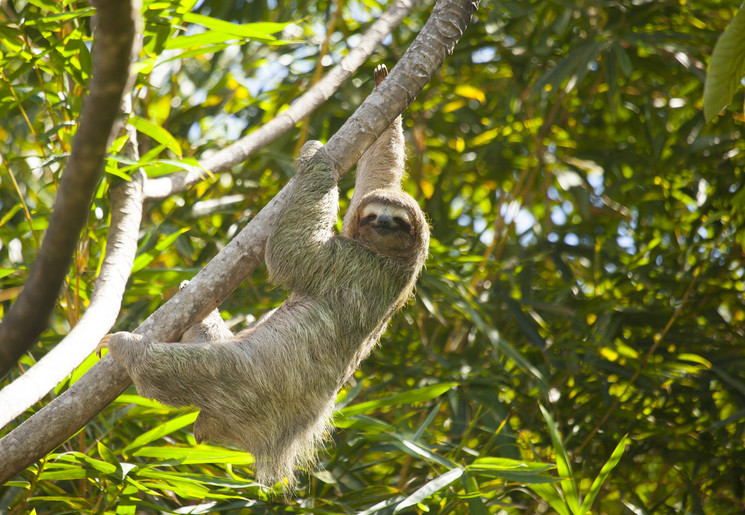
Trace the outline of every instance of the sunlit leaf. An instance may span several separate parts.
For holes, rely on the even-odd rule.
[[[409,391],[384,398],[365,402],[346,407],[342,411],[343,415],[348,417],[354,415],[378,410],[382,407],[401,405],[407,405],[418,402],[422,402],[436,398],[457,385],[457,383],[443,383]]]
[[[616,466],[622,457],[628,442],[628,435],[624,435],[621,439],[608,460],[603,466],[587,492],[578,513],[587,513],[591,509],[594,502],[604,483],[612,471]]]
[[[127,122],[144,134],[149,136],[159,143],[165,146],[175,153],[180,158],[182,154],[180,146],[178,142],[168,131],[152,122],[136,116],[132,116]]]
[[[572,513],[579,513],[580,502],[578,489],[576,480],[571,468],[571,463],[565,449],[562,438],[554,421],[549,412],[541,405],[539,407],[548,427],[553,445],[558,473],[561,479],[559,484],[565,501],[567,506]]]
[[[249,464],[254,462],[253,456],[245,452],[204,445],[199,446],[177,447],[162,446],[164,447],[143,447],[136,450],[133,454],[135,456],[153,458],[161,460],[173,460],[185,464],[216,463]]]
[[[398,504],[396,506],[393,513],[397,513],[404,509],[414,505],[429,497],[429,496],[452,483],[462,476],[464,472],[462,468],[454,468],[428,482]]]
[[[728,26],[718,39],[711,56],[704,86],[703,101],[704,116],[707,121],[711,121],[731,100],[745,73],[745,10],[740,9],[733,18]]]
[[[140,435],[124,449],[126,451],[146,445],[188,425],[193,424],[198,415],[197,411],[179,416]]]

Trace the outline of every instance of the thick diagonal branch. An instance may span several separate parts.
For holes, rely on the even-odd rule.
[[[88,215],[91,199],[101,173],[104,155],[110,141],[114,122],[120,111],[120,105],[129,77],[129,68],[139,15],[139,3],[134,10],[131,2],[97,2],[95,41],[93,60],[93,71],[78,128],[74,138],[70,157],[61,179],[53,212],[40,249],[22,291],[0,325],[0,378],[7,373],[47,326],[72,258],[81,231]]]
[[[436,72],[462,35],[478,3],[471,0],[440,0],[415,41],[377,92],[368,97],[352,117],[327,144],[327,150],[337,164],[339,177],[345,173],[381,132],[404,110]],[[190,321],[202,319],[223,301],[263,259],[265,243],[273,221],[284,205],[293,186],[291,182],[183,289],[157,310],[135,331],[157,341],[176,341]],[[123,368],[108,355],[65,392],[24,423],[0,440],[0,484],[8,480],[71,436],[116,398],[131,382]]]

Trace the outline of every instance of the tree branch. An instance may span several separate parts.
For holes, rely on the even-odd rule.
[[[104,154],[108,146],[128,78],[134,39],[139,18],[139,3],[135,12],[131,2],[100,2],[95,18],[97,22],[93,60],[93,71],[78,128],[74,138],[70,158],[61,179],[53,212],[41,246],[23,289],[0,325],[0,378],[7,373],[47,326],[65,277],[69,270],[74,250],[87,217],[92,196],[101,172]]]
[[[339,176],[353,165],[352,153],[362,154],[373,141],[374,135],[382,132],[390,121],[400,114],[438,69],[464,31],[478,3],[471,0],[440,0],[419,35],[386,80],[388,86],[379,92],[387,102],[374,94],[368,97],[353,116],[327,144],[329,153],[338,165]],[[135,332],[160,341],[175,341],[192,320],[202,319],[222,302],[262,260],[266,239],[275,217],[283,207],[294,184],[292,180],[278,195],[184,288],[151,315]],[[116,398],[131,382],[124,369],[108,355],[66,391],[33,416],[0,440],[0,485],[66,440]],[[363,121],[357,113],[365,113],[369,118]],[[405,77],[406,73],[415,74],[415,79]]]
[[[382,41],[409,13],[421,0],[397,0],[385,13],[378,18],[364,34],[359,44],[344,56],[323,78],[276,117],[256,130],[207,158],[200,160],[200,166],[204,169],[216,173],[223,171],[245,160],[259,150],[277,139],[331,97],[338,89],[380,45]],[[146,185],[145,193],[148,200],[162,199],[192,186],[205,178],[203,171],[196,169],[149,180]]]

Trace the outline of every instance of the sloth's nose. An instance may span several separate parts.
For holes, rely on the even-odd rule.
[[[394,228],[395,226],[393,219],[390,215],[386,214],[381,214],[376,217],[375,223],[375,227],[380,228]]]

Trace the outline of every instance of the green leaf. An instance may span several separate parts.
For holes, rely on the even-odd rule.
[[[76,466],[74,467],[67,467],[63,469],[59,469],[55,470],[47,469],[39,474],[39,480],[59,481],[60,480],[74,480],[83,479],[91,475],[83,467]]]
[[[404,509],[414,505],[429,497],[436,492],[445,487],[451,484],[463,475],[464,470],[460,468],[455,468],[447,472],[428,482],[414,492],[395,507],[394,513],[397,513]]]
[[[542,388],[547,389],[544,376],[540,370],[539,370],[527,359],[510,344],[500,336],[498,331],[483,324],[477,324],[491,342],[494,347],[502,352],[519,366],[523,370],[529,373],[539,380]]]
[[[406,405],[418,402],[423,402],[438,397],[459,384],[452,381],[429,386],[413,390],[381,399],[378,399],[357,404],[344,408],[341,412],[346,417],[353,415],[374,411],[382,407],[400,405]]]
[[[462,480],[466,493],[469,513],[472,515],[487,515],[488,512],[484,500],[481,495],[480,488],[478,483],[471,473],[467,473],[462,476]]]
[[[547,347],[545,339],[540,334],[534,320],[525,314],[520,304],[511,297],[500,290],[496,290],[496,294],[505,304],[528,340],[532,342],[538,349],[543,349]]]
[[[190,230],[187,226],[173,233],[159,241],[151,251],[137,256],[134,262],[132,270],[133,274],[147,266],[161,253],[170,247],[177,238],[182,234]]]
[[[592,64],[596,62],[601,51],[606,43],[602,41],[593,41],[585,45],[579,46],[570,52],[565,59],[561,60],[558,64],[544,73],[535,83],[531,88],[531,92],[540,94],[548,87],[550,92],[554,93],[559,90],[565,81],[564,91],[568,92],[575,88],[589,71]]]
[[[160,64],[167,62],[178,60],[184,60],[210,53],[213,54],[219,52],[232,45],[243,44],[246,40],[235,41],[229,40],[224,43],[216,44],[208,44],[187,50],[173,57],[159,63]]]
[[[0,219],[0,227],[4,226],[15,214],[23,208],[23,205],[19,202],[14,205],[9,209],[7,211]]]
[[[556,469],[555,465],[537,462],[530,462],[505,458],[496,458],[489,457],[485,458],[479,458],[467,467],[468,471],[477,474],[493,477],[497,477],[511,481],[518,482],[522,484],[558,482],[556,481],[560,480],[547,474],[548,472]]]
[[[540,496],[541,499],[548,503],[550,507],[554,509],[560,515],[574,515],[565,502],[555,485],[547,484],[528,484],[526,486]]]
[[[393,434],[392,436],[397,442],[391,442],[397,447],[409,455],[438,463],[447,468],[457,468],[458,464],[440,455],[429,449],[427,449],[418,443],[412,441],[397,434]]]
[[[538,405],[547,424],[552,441],[559,476],[561,477],[560,484],[566,504],[572,513],[578,513],[580,504],[577,485],[572,471],[570,462],[557,427],[548,411],[540,404]]]
[[[254,462],[254,458],[246,452],[227,449],[220,447],[203,444],[202,445],[183,447],[144,447],[134,452],[133,456],[152,458],[156,458],[160,460],[165,460],[176,461],[181,464],[203,464],[210,463],[214,464],[221,463],[229,463],[235,465],[246,465]]]
[[[141,447],[145,445],[161,438],[188,425],[192,424],[198,416],[198,412],[192,412],[175,418],[140,435],[123,450],[128,451],[134,448]]]
[[[395,432],[395,427],[392,426],[372,417],[364,415],[354,415],[348,416],[341,412],[336,412],[332,420],[332,426],[339,428],[355,428],[363,431],[375,433],[391,432]]]
[[[611,47],[614,54],[617,60],[618,65],[622,72],[625,77],[629,77],[633,71],[633,66],[630,59],[629,55],[621,44],[617,42],[614,42]]]
[[[166,471],[155,468],[143,468],[137,472],[137,480],[150,479],[156,482],[148,482],[150,487],[156,487],[166,490],[170,490],[188,498],[202,499],[206,498],[215,499],[227,499],[242,498],[239,494],[230,492],[235,489],[257,486],[256,482],[218,477],[207,474],[195,474]],[[220,493],[212,486],[227,487],[226,491],[231,493],[225,494]]]
[[[32,4],[42,9],[51,11],[57,13],[61,12],[60,6],[57,0],[28,0],[28,3]]]
[[[138,395],[128,394],[123,394],[116,398],[115,403],[124,404],[134,404],[140,406],[162,410],[164,412],[172,411],[174,408],[169,407],[154,400],[145,398]]]
[[[239,38],[232,34],[220,32],[205,32],[197,34],[180,36],[168,40],[165,44],[165,49],[180,49],[189,48],[204,49],[203,53],[207,53],[215,51],[211,46],[221,44],[226,44]],[[190,57],[202,54],[189,54]]]
[[[603,484],[613,469],[618,463],[623,455],[628,439],[628,435],[624,435],[612,453],[608,460],[601,469],[598,475],[593,482],[583,501],[579,511],[580,514],[588,513]]]
[[[704,85],[703,102],[703,108],[705,120],[710,121],[730,102],[745,73],[745,11],[741,8],[736,14],[718,40],[712,53]]]
[[[121,472],[122,468],[120,463],[116,455],[101,442],[99,440],[97,443],[97,449],[101,457],[108,463],[117,468],[117,472]]]
[[[192,158],[182,158],[181,160],[159,159],[152,160],[143,167],[149,178],[153,178],[177,171],[181,170],[190,171],[197,171],[212,178],[215,178],[209,171],[202,167],[196,159]]]
[[[79,452],[68,452],[51,456],[56,459],[56,461],[48,463],[41,475],[46,479],[51,480],[74,479],[80,479],[88,477],[97,477],[111,475],[115,475],[119,469],[116,465],[96,459]]]
[[[212,31],[224,33],[243,38],[267,41],[274,41],[276,38],[271,34],[282,31],[289,23],[276,23],[264,22],[256,23],[236,24],[223,20],[199,14],[188,12],[183,15],[183,20],[187,22],[199,24]]]
[[[73,19],[89,17],[93,16],[95,13],[95,9],[91,8],[85,8],[68,12],[63,12],[30,20],[26,22],[30,25],[42,26],[48,24],[52,24],[64,22]]]
[[[182,155],[181,148],[177,140],[165,129],[145,119],[133,115],[127,122],[140,132],[149,136],[159,143],[168,148],[181,158]]]

